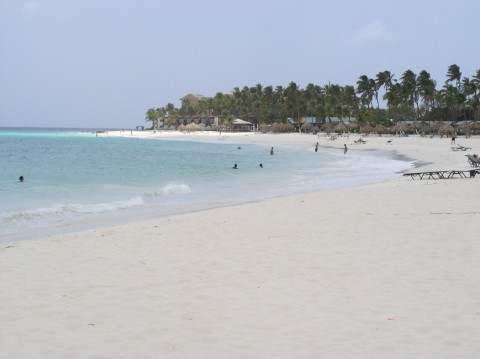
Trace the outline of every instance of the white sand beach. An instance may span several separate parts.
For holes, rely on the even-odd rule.
[[[263,201],[40,239],[4,244],[0,249],[0,358],[476,358],[480,352],[480,266],[479,201],[480,177],[442,180],[413,180],[399,174],[394,180],[368,185],[275,198]],[[369,149],[391,150],[425,165],[414,170],[470,170],[465,153],[480,153],[480,137],[457,138],[457,143],[473,148],[469,152],[452,151],[449,138],[368,136],[365,144],[356,144],[357,135],[330,141],[328,137],[299,134],[200,134],[158,133],[154,136],[188,139],[257,142],[273,146],[288,144],[313,148],[317,140],[323,149],[342,152],[344,142],[351,152]],[[152,136],[147,133],[125,131],[124,136]]]

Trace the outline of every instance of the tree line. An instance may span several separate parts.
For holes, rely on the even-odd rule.
[[[361,74],[355,85],[347,85],[329,84],[322,86],[309,83],[305,88],[301,88],[293,81],[287,86],[263,86],[259,84],[252,87],[234,88],[231,94],[218,93],[213,97],[204,99],[193,105],[187,100],[182,101],[181,107],[177,108],[171,103],[159,108],[151,108],[147,110],[145,119],[153,124],[160,120],[166,125],[174,124],[179,117],[204,115],[221,117],[225,122],[238,118],[255,121],[259,124],[286,123],[289,118],[298,121],[306,117],[316,118],[320,122],[329,122],[329,118],[336,117],[341,119],[356,118],[359,123],[364,123],[389,125],[407,120],[431,122],[436,121],[478,121],[480,117],[480,68],[471,77],[463,76],[459,66],[455,64],[448,66],[445,82],[439,87],[428,71],[424,70],[417,74],[407,69],[398,79],[389,71],[378,72],[373,78]],[[387,108],[380,107],[380,98]]]

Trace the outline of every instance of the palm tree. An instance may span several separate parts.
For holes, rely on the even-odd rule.
[[[336,84],[330,84],[325,87],[325,108],[326,114],[329,118],[334,117],[338,117],[342,118],[344,113],[342,105],[343,88]]]
[[[157,115],[156,111],[152,108],[148,109],[145,115],[145,118],[146,122],[151,121],[152,123],[152,129],[155,128],[155,124],[157,119]]]
[[[285,89],[281,86],[276,86],[274,93],[275,103],[275,120],[284,120],[288,117],[286,107],[287,98],[285,93]]]
[[[265,122],[270,123],[274,121],[275,119],[275,104],[274,91],[272,86],[267,86],[264,88],[263,103],[263,109],[264,113],[263,117]]]
[[[155,129],[158,129],[159,123],[161,119],[161,121],[163,126],[167,112],[164,106],[160,108],[157,108],[155,111],[156,120],[155,121]]]
[[[387,91],[383,97],[383,99],[387,101],[387,105],[389,110],[389,112],[392,112],[392,116],[394,120],[395,120],[399,119],[397,117],[398,113],[397,109],[402,105],[404,96],[402,87],[400,83],[395,83],[390,86],[388,92]],[[389,115],[390,118],[390,113]]]
[[[471,80],[475,85],[478,91],[480,91],[480,70],[479,68],[473,76],[472,75],[472,80]]]
[[[465,123],[467,120],[467,103],[472,110],[473,110],[475,106],[475,101],[473,101],[475,97],[476,91],[476,86],[474,82],[465,76],[462,80],[461,91],[462,96],[463,100],[462,107]]]
[[[318,98],[317,93],[319,90],[318,86],[314,85],[313,83],[309,83],[306,87],[303,93],[303,96],[306,108],[306,115],[310,117],[314,117],[315,115],[315,110],[317,107],[317,100]]]
[[[250,90],[252,98],[252,104],[251,104],[253,112],[250,114],[254,115],[257,120],[257,122],[260,117],[260,116],[264,109],[263,92],[263,86],[260,84],[258,84],[254,87],[250,88]]]
[[[392,85],[393,77],[394,75],[389,72],[391,71],[386,70],[382,72],[379,72],[376,76],[376,84],[379,90],[382,86],[384,89],[386,95],[389,91],[389,90]],[[390,109],[387,101],[388,116],[390,119]],[[378,101],[378,96],[377,98],[377,103]]]
[[[378,100],[379,95],[379,91],[380,87],[375,80],[375,79],[371,78],[373,79],[369,79],[371,89],[373,90],[373,95],[376,101],[377,105],[377,111],[379,108],[379,98]],[[373,108],[373,103],[372,106]]]
[[[407,105],[412,108],[412,109],[416,114],[417,121],[419,117],[419,94],[417,82],[417,77],[415,73],[410,70],[406,70],[402,75],[401,79],[401,83],[404,93],[404,100]]]
[[[419,94],[422,99],[423,104],[425,108],[426,115],[429,115],[432,107],[434,106],[436,89],[435,91],[436,82],[431,79],[430,73],[424,70],[422,70],[419,74],[417,78],[417,82]]]
[[[369,109],[371,104],[373,108],[372,100],[373,101],[375,85],[375,81],[373,79],[369,79],[367,75],[362,75],[357,82],[357,93],[360,94],[360,97],[362,104],[367,106]]]
[[[344,87],[341,101],[346,113],[348,114],[348,118],[350,119],[354,112],[354,111],[358,110],[358,99],[355,92],[355,88],[352,86],[348,85]]]
[[[292,81],[289,85],[285,90],[285,92],[287,99],[287,109],[291,117],[296,118],[297,121],[300,120],[300,109],[299,88],[296,83]]]
[[[454,121],[457,118],[460,111],[459,108],[463,107],[465,100],[462,92],[461,85],[461,76],[462,74],[458,65],[454,64],[448,67],[447,76],[447,80],[445,81],[444,90],[445,88],[444,94],[446,102],[452,116]],[[454,82],[454,85],[451,84]]]
[[[474,75],[473,74],[471,82],[475,88],[475,89],[473,97],[471,104],[473,108],[475,121],[478,120],[480,107],[480,69],[478,69]]]
[[[460,86],[461,76],[462,74],[458,65],[454,64],[448,67],[446,84],[454,81],[456,82],[456,86],[459,90]]]
[[[382,72],[379,72],[376,76],[376,81],[378,88],[384,87],[385,92],[388,92],[389,89],[392,85],[393,77],[394,75],[390,73],[391,72],[386,70]]]
[[[457,87],[447,83],[441,91],[441,96],[442,104],[450,120],[453,121],[457,118],[459,105],[462,102],[461,95]]]

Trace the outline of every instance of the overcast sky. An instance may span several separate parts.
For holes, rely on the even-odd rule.
[[[145,113],[148,108],[162,107],[170,102],[179,107],[181,97],[191,92],[213,97],[218,92],[229,93],[236,87],[261,85],[286,86],[293,80],[302,88],[311,83],[323,86],[329,82],[341,85],[355,85],[360,74],[374,77],[379,71],[390,70],[398,79],[407,68],[417,73],[425,68],[441,87],[444,83],[448,65],[458,64],[464,76],[471,77],[480,66],[480,0],[161,0],[0,0],[0,126],[96,128],[131,128],[145,123]]]

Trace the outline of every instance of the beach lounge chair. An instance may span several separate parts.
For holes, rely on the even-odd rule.
[[[479,167],[480,165],[480,159],[471,155],[464,155],[467,157],[469,164],[473,167]]]
[[[464,151],[469,150],[472,148],[462,146],[460,145],[456,145],[458,146],[453,146],[451,147],[453,151]]]

